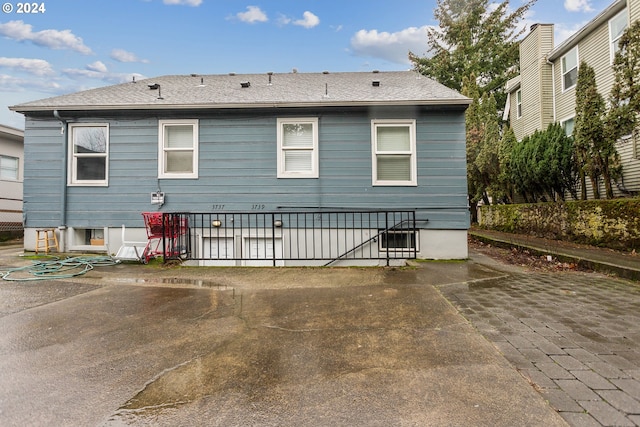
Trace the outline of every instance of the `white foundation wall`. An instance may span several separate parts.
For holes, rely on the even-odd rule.
[[[417,256],[420,259],[448,260],[459,259],[468,259],[468,251],[467,230],[434,230],[420,229],[420,247]]]
[[[134,244],[138,246],[145,244],[147,240],[146,230],[142,228],[104,228],[104,245],[84,245],[74,241],[74,228],[60,229],[55,228],[59,243],[61,252],[95,252],[116,255],[121,247]],[[419,229],[417,258],[422,259],[447,260],[468,258],[467,230],[437,230]],[[24,251],[34,251],[36,240],[36,228],[27,228],[24,232]],[[340,260],[332,265],[385,265],[384,261],[376,260],[355,260]],[[306,261],[284,261],[285,265],[304,265],[308,266],[321,265],[325,263],[311,260]],[[397,265],[398,259],[391,262]]]

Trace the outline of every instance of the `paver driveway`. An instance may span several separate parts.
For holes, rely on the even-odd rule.
[[[640,284],[591,273],[521,273],[513,272],[503,277],[459,284],[441,286],[440,290],[483,335],[492,342],[570,424],[576,426],[640,426]]]

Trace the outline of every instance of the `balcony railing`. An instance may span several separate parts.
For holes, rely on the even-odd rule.
[[[313,261],[315,265],[331,265],[343,260],[383,260],[388,266],[391,260],[416,258],[419,245],[419,235],[416,229],[416,213],[410,210],[386,211],[238,212],[186,213],[164,213],[164,224],[188,224],[185,230],[167,227],[163,234],[163,247],[172,249],[164,253],[165,260],[179,257],[188,260],[198,260],[203,265],[308,265],[308,261]]]

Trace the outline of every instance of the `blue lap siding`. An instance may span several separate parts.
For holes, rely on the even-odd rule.
[[[92,117],[86,112],[65,111],[65,119],[69,122],[109,123],[109,179],[107,187],[66,187],[65,135],[61,134],[61,121],[41,113],[27,114],[25,137],[25,179],[24,183],[26,227],[56,227],[62,225],[79,228],[110,227],[143,227],[141,212],[157,210],[150,202],[150,193],[160,189],[167,197],[161,211],[209,212],[213,210],[236,211],[296,209],[418,209],[422,217],[430,219],[425,229],[468,229],[464,108],[426,107],[371,108],[223,110],[196,110],[188,112],[99,112],[100,117]],[[416,119],[418,186],[372,186],[371,123],[372,119]],[[319,125],[319,178],[277,179],[277,160],[276,121],[283,117],[317,117]],[[199,119],[199,179],[158,179],[158,120],[177,118]],[[67,224],[62,224],[64,208]]]

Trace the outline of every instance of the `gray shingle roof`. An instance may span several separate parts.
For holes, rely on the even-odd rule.
[[[288,73],[274,74],[183,75],[171,75],[104,87],[30,102],[10,107],[10,109],[19,112],[57,110],[147,109],[228,108],[280,107],[309,106],[394,105],[467,105],[471,101],[457,92],[412,71],[395,72]],[[150,84],[159,84],[162,99],[158,99],[159,91],[149,89]],[[242,87],[241,83],[249,82],[249,87]],[[378,81],[380,86],[374,86],[373,81]]]

